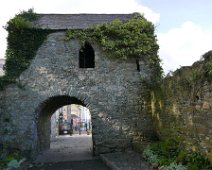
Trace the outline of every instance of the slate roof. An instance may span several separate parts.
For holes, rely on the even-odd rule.
[[[61,30],[68,29],[84,29],[88,28],[92,26],[110,22],[115,19],[119,19],[124,22],[128,20],[133,18],[133,14],[39,14],[39,19],[34,23],[35,27],[41,28],[44,29]]]

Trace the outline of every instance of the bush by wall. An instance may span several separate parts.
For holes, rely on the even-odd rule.
[[[144,149],[143,154],[143,158],[148,162],[154,166],[157,167],[165,167],[161,169],[168,170],[175,170],[177,169],[182,170],[199,170],[204,168],[205,169],[209,168],[210,164],[210,162],[206,157],[201,154],[200,153],[187,150],[186,149],[183,143],[180,139],[174,138],[169,138],[165,140],[154,144],[149,145],[148,147]]]

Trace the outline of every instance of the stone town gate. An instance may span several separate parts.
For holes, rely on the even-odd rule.
[[[120,61],[106,57],[97,44],[86,43],[83,49],[80,43],[77,39],[64,42],[65,34],[62,30],[49,35],[46,40],[39,49],[29,68],[21,74],[16,83],[8,86],[4,91],[0,92],[1,108],[0,113],[1,117],[0,129],[0,133],[3,138],[3,143],[26,152],[33,152],[41,150],[48,149],[50,144],[50,120],[51,116],[56,110],[62,106],[70,104],[80,104],[90,109],[92,121],[94,154],[118,151],[131,147],[132,142],[136,140],[140,141],[152,131],[150,120],[143,110],[142,82],[149,77],[148,69],[144,62],[142,66],[142,73],[137,71],[135,60]],[[91,57],[89,63],[81,58],[84,55]]]

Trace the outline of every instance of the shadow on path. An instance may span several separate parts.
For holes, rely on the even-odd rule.
[[[77,134],[72,136],[68,135],[59,136],[55,138],[51,141],[51,145],[49,150],[43,152],[37,157],[36,162],[40,163],[51,162],[73,161],[87,160],[91,160],[94,159],[92,155],[92,137],[93,136],[84,134],[80,135],[77,135]]]
[[[55,138],[51,141],[51,145],[50,149],[41,153],[37,158],[33,164],[30,165],[32,166],[27,168],[30,170],[109,170],[109,169],[101,160],[97,158],[92,156],[92,136],[90,135],[82,134],[80,135],[76,134],[72,136],[68,135],[59,136]]]
[[[101,160],[97,159],[93,160],[89,160],[79,161],[65,162],[51,163],[47,163],[39,165],[36,166],[29,169],[30,170],[110,170]]]

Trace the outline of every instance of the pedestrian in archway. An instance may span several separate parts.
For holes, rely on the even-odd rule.
[[[70,126],[70,135],[73,135],[73,119],[71,119]]]
[[[81,127],[79,125],[78,129],[79,131],[79,135],[81,135]]]

